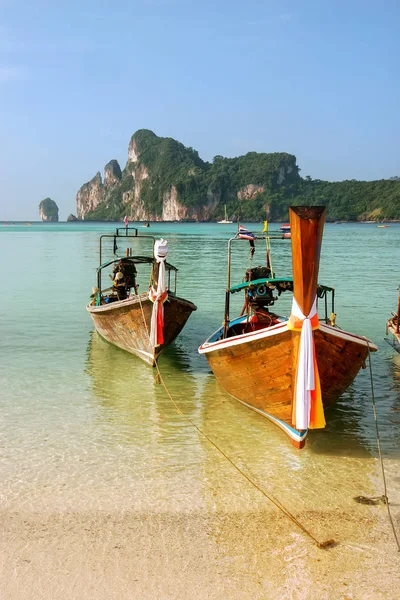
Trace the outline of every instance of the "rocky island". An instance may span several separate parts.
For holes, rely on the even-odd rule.
[[[40,202],[39,207],[39,214],[42,221],[53,222],[58,222],[59,218],[59,210],[57,204],[50,198],[46,198]]]
[[[309,177],[301,178],[295,155],[281,152],[269,153],[251,152],[235,158],[226,158],[217,154],[211,163],[202,160],[197,151],[171,138],[162,138],[149,130],[141,129],[134,134],[129,142],[127,163],[122,171],[117,160],[112,160],[104,167],[104,180],[99,172],[79,189],[76,199],[78,219],[93,220],[121,220],[125,214],[133,221],[209,221],[223,218],[225,205],[229,218],[235,218],[239,211],[242,220],[251,221],[269,220],[278,221],[287,219],[288,206],[292,204],[324,204],[327,208],[327,219],[332,220],[365,220],[400,219],[400,182],[397,178],[377,181],[357,181],[329,182]]]

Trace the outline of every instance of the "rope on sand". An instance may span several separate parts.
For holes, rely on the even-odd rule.
[[[212,445],[239,473],[246,480],[257,490],[274,505],[292,522],[306,535],[313,541],[318,548],[325,549],[338,545],[335,540],[331,539],[321,542],[293,515],[290,512],[278,499],[266,492],[230,458],[225,452],[182,411],[170,393],[160,371],[157,359],[154,359],[154,365],[157,371],[156,376],[156,383],[161,383],[169,399],[175,408],[177,412],[181,416],[196,429],[198,433]],[[147,333],[149,333],[140,297],[139,298],[143,319]]]
[[[400,552],[400,545],[396,530],[391,513],[388,496],[387,495],[387,487],[386,480],[383,457],[381,448],[376,406],[373,381],[372,366],[370,347],[368,338],[364,338],[367,344],[371,390],[371,397],[372,401],[375,425],[377,445],[381,468],[384,491],[384,495],[377,497],[371,497],[359,496],[353,499],[359,503],[368,504],[375,504],[379,502],[386,504],[388,515],[397,547],[397,551]]]

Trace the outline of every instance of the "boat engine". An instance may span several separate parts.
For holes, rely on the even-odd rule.
[[[263,307],[272,306],[277,298],[273,297],[273,290],[276,289],[274,285],[267,282],[266,283],[262,283],[251,285],[247,288],[246,293],[248,301],[255,310]],[[254,267],[247,270],[245,276],[245,281],[251,282],[252,281],[256,281],[262,279],[267,279],[271,277],[271,269],[267,266],[257,266],[259,267]]]

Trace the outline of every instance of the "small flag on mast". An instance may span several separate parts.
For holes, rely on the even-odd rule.
[[[124,219],[123,220],[123,221],[125,225],[125,227],[129,227],[128,226],[129,221],[127,216],[125,215]]]
[[[256,239],[255,235],[242,225],[239,225],[238,236],[241,239],[254,240]]]
[[[255,242],[256,236],[246,228],[241,225],[239,225],[238,236],[238,238],[243,239],[249,240],[250,248],[250,260],[251,260],[255,252]]]

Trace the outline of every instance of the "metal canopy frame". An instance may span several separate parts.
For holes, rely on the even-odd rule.
[[[116,263],[122,259],[144,264],[148,263],[154,265],[155,261],[154,256],[154,247],[156,239],[155,236],[139,233],[137,227],[117,227],[114,234],[104,234],[100,236],[99,243],[99,266],[97,269],[97,286],[101,293],[101,278],[102,270],[108,266]],[[108,238],[114,239],[113,253],[116,255],[118,249],[117,244],[117,239],[122,240],[148,239],[152,240],[152,257],[138,256],[118,256],[110,261],[103,264],[102,262],[103,250],[103,241]],[[174,290],[172,293],[176,294],[177,278],[178,269],[171,264],[166,262],[165,264],[168,274],[168,287],[171,292],[171,271],[174,272]]]
[[[229,313],[230,305],[230,294],[231,294],[258,284],[280,282],[293,282],[293,278],[265,278],[242,283],[231,287],[231,246],[234,241],[246,242],[251,240],[239,237],[239,231],[236,235],[228,240],[228,261],[227,286],[225,296],[225,310],[223,324],[223,337],[226,338],[227,333],[230,321]],[[331,287],[320,284],[317,285],[317,299],[324,299],[325,319],[324,317],[325,322],[329,322],[328,315],[328,300],[327,296],[328,292],[332,294],[331,299],[331,312],[334,313],[335,301],[335,289]],[[255,235],[254,241],[271,239],[271,236],[267,235],[263,236]]]

